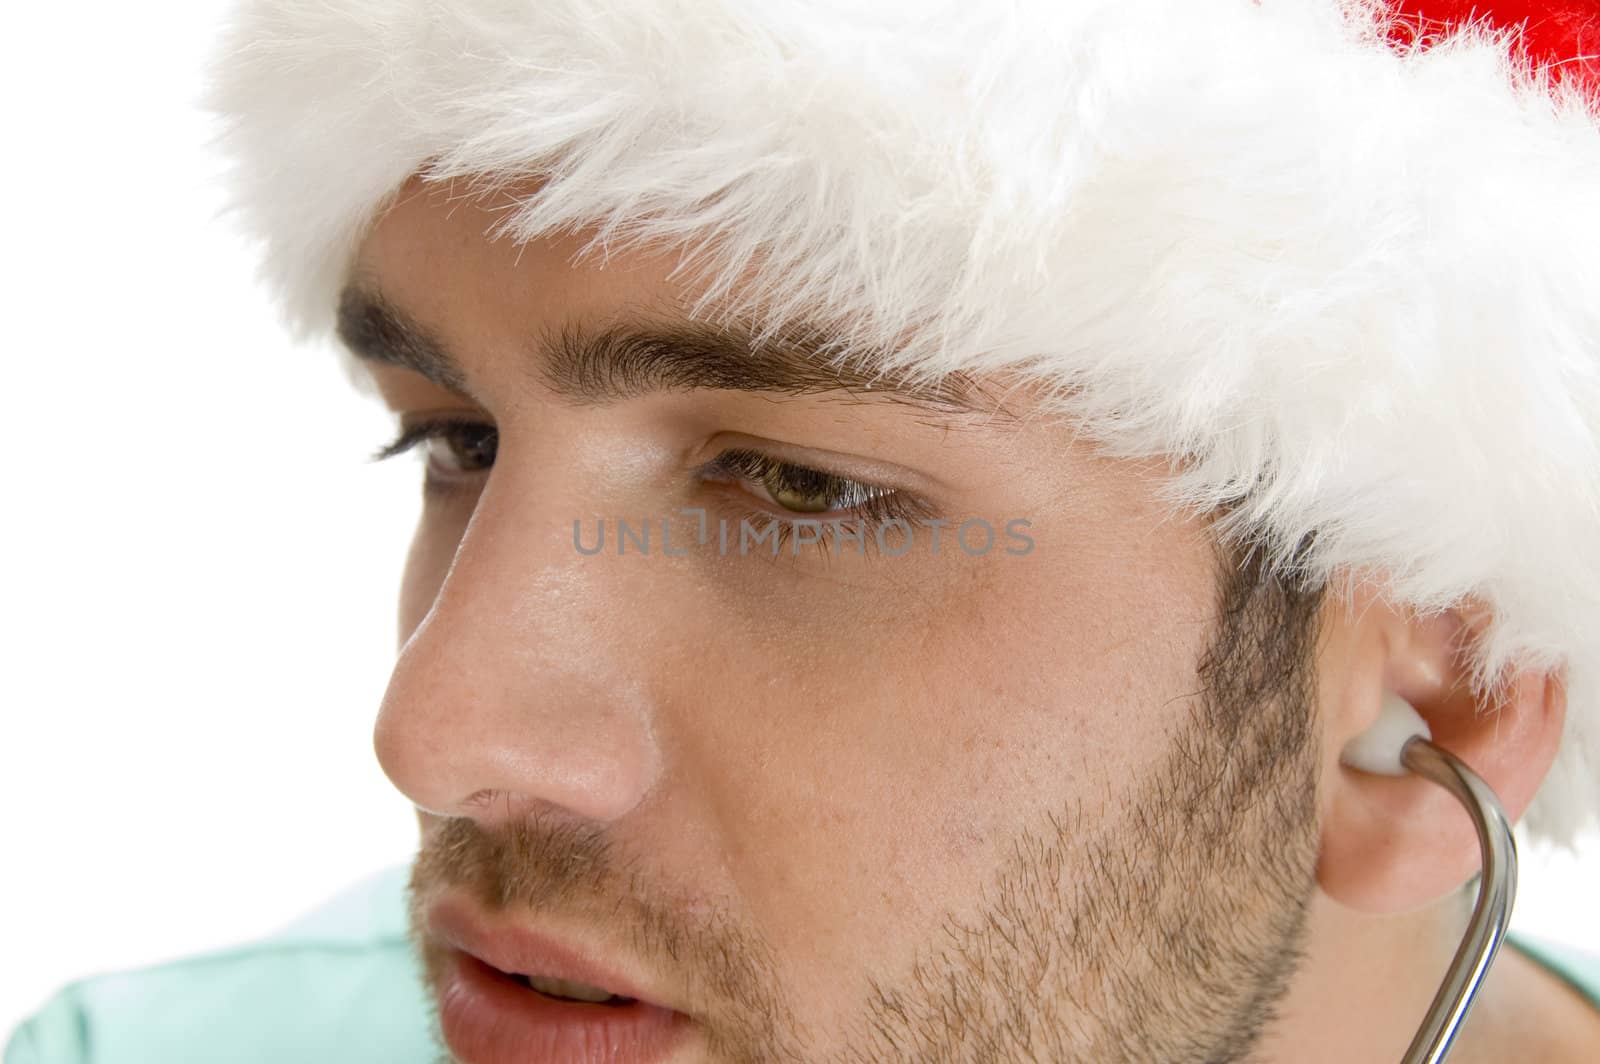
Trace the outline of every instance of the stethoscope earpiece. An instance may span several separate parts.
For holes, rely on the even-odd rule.
[[[1459,800],[1473,821],[1480,845],[1481,872],[1478,896],[1464,936],[1418,1030],[1400,1064],[1439,1064],[1446,1059],[1507,931],[1514,902],[1517,873],[1517,856],[1512,827],[1494,793],[1481,778],[1454,756],[1432,742],[1428,724],[1405,699],[1390,691],[1385,696],[1378,718],[1368,730],[1349,742],[1341,754],[1341,761],[1351,768],[1380,775],[1416,774],[1445,788]]]
[[[1385,693],[1378,717],[1368,729],[1350,741],[1341,753],[1341,761],[1348,766],[1372,774],[1394,776],[1405,776],[1408,772],[1402,761],[1402,752],[1410,738],[1418,736],[1431,740],[1431,731],[1426,721],[1407,700],[1392,691]]]

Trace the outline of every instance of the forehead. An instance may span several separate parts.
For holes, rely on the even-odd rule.
[[[352,276],[381,289],[387,298],[436,328],[451,332],[483,330],[496,321],[512,325],[533,321],[613,317],[621,313],[645,315],[681,314],[689,299],[687,287],[670,277],[680,261],[675,253],[630,248],[601,254],[590,246],[594,231],[577,231],[520,242],[497,230],[520,195],[530,194],[537,186],[514,186],[486,192],[455,183],[426,183],[414,178],[400,189],[392,205],[379,216],[358,248]],[[487,337],[466,335],[461,342],[481,341]]]

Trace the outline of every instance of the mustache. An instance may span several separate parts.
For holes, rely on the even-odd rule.
[[[708,1036],[714,1059],[759,1062],[804,1059],[783,1047],[798,1028],[781,987],[775,953],[761,936],[700,896],[672,892],[643,874],[641,862],[625,853],[600,829],[543,810],[490,829],[470,818],[444,818],[426,827],[412,868],[408,890],[414,936],[421,940],[419,914],[425,898],[452,887],[469,893],[488,910],[556,913],[625,934],[629,950],[672,976],[715,1023]]]
[[[468,891],[487,909],[523,908],[533,910],[593,904],[596,898],[615,894],[619,905],[626,905],[633,892],[617,886],[628,877],[615,858],[615,850],[602,829],[560,817],[545,809],[490,830],[469,818],[450,818],[437,822],[425,832],[410,874],[413,890],[453,885]]]

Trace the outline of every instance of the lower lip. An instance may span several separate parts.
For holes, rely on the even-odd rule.
[[[463,951],[450,949],[440,989],[440,1026],[451,1053],[466,1064],[526,1064],[530,1061],[546,1061],[564,1064],[654,1064],[664,1060],[686,1035],[686,1017],[674,1011],[642,1002],[620,1005],[571,1003],[544,996]]]

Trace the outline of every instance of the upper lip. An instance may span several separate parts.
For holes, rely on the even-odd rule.
[[[471,954],[488,965],[510,974],[548,977],[589,985],[622,997],[669,1008],[645,981],[622,975],[596,958],[592,952],[515,923],[487,919],[460,896],[446,895],[428,906],[425,920],[429,933],[440,943]]]

